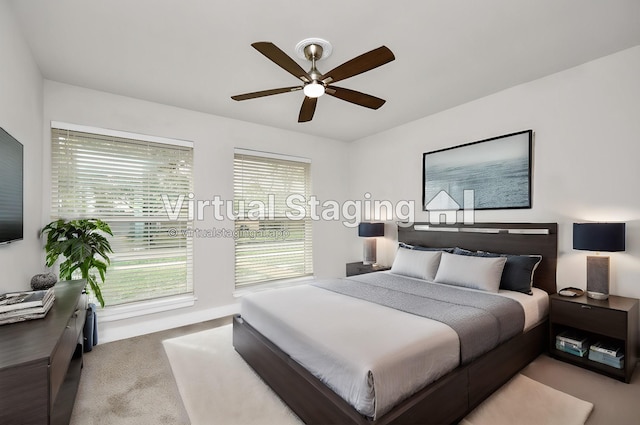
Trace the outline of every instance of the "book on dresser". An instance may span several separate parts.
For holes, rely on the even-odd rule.
[[[54,303],[55,297],[53,287],[47,290],[33,291],[17,292],[0,295],[0,325],[35,319],[44,318]]]
[[[0,295],[0,313],[1,313],[28,308],[44,306],[49,299],[54,296],[54,289],[52,287],[46,290],[27,291],[17,292],[11,292]]]

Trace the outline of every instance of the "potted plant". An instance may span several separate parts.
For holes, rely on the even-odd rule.
[[[60,265],[59,277],[66,280],[72,279],[72,275],[76,270],[80,271],[82,277],[89,284],[92,291],[102,307],[105,305],[97,278],[91,271],[97,270],[103,284],[110,260],[108,254],[113,252],[109,242],[102,233],[113,236],[111,229],[106,223],[98,219],[85,219],[69,220],[59,219],[48,224],[41,231],[41,235],[47,234],[47,241],[45,246],[46,256],[46,265],[51,268],[62,254],[65,259]]]

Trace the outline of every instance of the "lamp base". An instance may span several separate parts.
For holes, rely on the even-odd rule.
[[[587,297],[598,300],[604,300],[608,299],[609,291],[609,276],[610,264],[609,257],[603,256],[587,256]]]
[[[377,260],[376,240],[373,236],[365,239],[363,249],[363,265],[374,265]]]
[[[608,299],[609,295],[608,294],[590,291],[587,291],[587,297],[597,300],[604,300]]]

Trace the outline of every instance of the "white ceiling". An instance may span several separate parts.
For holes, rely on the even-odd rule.
[[[251,122],[346,141],[355,140],[537,78],[640,44],[640,0],[333,0],[316,3],[281,0],[259,1],[161,0],[13,0],[12,5],[44,77],[51,80]],[[295,85],[300,82],[249,46],[254,41],[271,41],[308,69],[309,63],[295,57],[295,46],[302,38],[321,37],[333,44],[333,55],[317,64],[322,73],[358,55],[385,44],[395,53],[396,61],[336,84],[388,100],[377,112],[327,96],[320,97],[314,118],[310,123],[296,123],[303,96],[301,91],[239,102],[231,100],[230,95]]]

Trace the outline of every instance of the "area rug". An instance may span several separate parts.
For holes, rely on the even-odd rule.
[[[584,425],[593,408],[593,404],[547,386],[519,373],[470,413],[459,425],[505,425],[509,424],[528,425]]]
[[[290,425],[301,425],[301,421],[257,375],[244,361],[232,346],[232,328],[230,324],[221,327],[163,341],[164,346],[182,399],[192,425],[258,425],[267,424]]]
[[[232,348],[232,326],[228,325],[217,328],[163,341],[178,388],[192,425],[259,425],[263,424],[300,425],[301,421],[257,375]],[[517,375],[465,418],[459,425],[499,425],[503,424],[536,425],[583,425],[593,408],[592,404],[546,386],[523,375]]]

